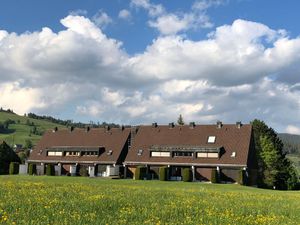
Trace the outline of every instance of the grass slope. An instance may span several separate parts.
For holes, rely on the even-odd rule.
[[[15,114],[3,112],[0,112],[0,122],[4,123],[3,122],[8,119],[14,120],[17,123],[9,125],[9,128],[10,132],[4,133],[6,134],[0,133],[0,140],[2,140],[6,141],[9,145],[13,146],[15,144],[25,144],[25,140],[28,139],[33,140],[31,141],[35,144],[40,140],[41,136],[31,134],[31,136],[29,136],[32,126],[29,126],[26,124],[28,119],[31,122],[29,123],[33,122],[39,131],[45,131],[49,129],[52,129],[57,126],[57,127],[62,128],[63,126],[53,123],[47,121],[28,118],[24,116],[20,116]],[[18,124],[17,121],[21,121]]]
[[[96,179],[75,177],[15,176],[0,176],[0,221],[9,224],[299,224],[300,218],[300,192],[264,190],[232,184],[216,184],[194,183],[151,181],[115,180]]]

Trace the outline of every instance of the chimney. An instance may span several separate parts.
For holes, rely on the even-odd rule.
[[[189,128],[194,128],[196,126],[195,122],[190,122],[189,126],[191,127]]]
[[[53,133],[57,132],[58,131],[58,127],[56,127],[53,129]]]
[[[74,128],[72,125],[70,128],[70,132],[71,132],[75,129]]]
[[[221,129],[223,125],[221,121],[217,121],[217,129]]]
[[[88,125],[86,128],[86,132],[89,132],[90,131],[90,127]]]
[[[174,128],[175,124],[174,126],[174,122],[170,123],[169,124],[169,128]]]
[[[242,123],[243,122],[240,121],[236,122],[236,125],[239,130],[242,126]]]
[[[123,124],[121,127],[122,132],[123,131],[125,130],[125,126]]]
[[[152,122],[152,127],[155,128],[158,126],[156,122],[154,122],[153,124]]]

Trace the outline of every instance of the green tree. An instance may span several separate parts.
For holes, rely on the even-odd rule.
[[[274,144],[272,143],[271,139],[266,136],[261,136],[260,138],[260,142],[262,150],[260,153],[260,158],[262,159],[263,163],[263,180],[266,187],[271,188],[275,186],[276,188],[277,179],[280,169],[278,166],[280,162],[280,155]]]
[[[180,114],[177,121],[178,125],[184,125],[184,121],[182,115]]]
[[[0,145],[0,174],[8,174],[9,170],[9,166],[11,162],[20,162],[20,160],[16,153],[13,151],[11,147],[4,142],[3,141]]]
[[[31,140],[30,139],[26,139],[25,142],[24,148],[27,149],[32,149],[33,148],[33,144]]]
[[[287,159],[285,154],[283,150],[283,145],[282,141],[278,138],[277,134],[273,129],[269,127],[262,121],[256,119],[251,122],[253,129],[253,133],[255,149],[257,158],[258,174],[258,178],[257,182],[259,187],[271,188],[276,187],[276,189],[293,189],[297,186],[298,178],[297,172],[290,161]]]

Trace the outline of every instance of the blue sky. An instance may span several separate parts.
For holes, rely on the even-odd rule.
[[[138,10],[130,8],[130,0],[112,0],[108,1],[102,0],[98,1],[94,0],[85,0],[63,1],[59,0],[45,1],[31,0],[25,1],[11,0],[9,1],[5,0],[0,2],[0,28],[12,32],[22,33],[26,31],[37,31],[46,26],[57,32],[64,28],[59,21],[73,11],[82,10],[86,11],[86,16],[91,18],[100,10],[105,11],[115,22],[106,28],[105,33],[111,37],[122,41],[127,51],[132,54],[143,51],[148,44],[157,37],[157,31],[150,28],[145,25],[148,19],[146,10]],[[265,0],[225,0],[222,6],[209,8],[208,13],[216,27],[225,24],[231,24],[236,18],[258,22],[266,24],[273,29],[286,29],[291,37],[300,35],[300,28],[297,22],[300,16],[299,15],[300,2],[296,0],[279,1]],[[195,1],[188,0],[184,1],[180,0],[173,0],[171,1],[166,0],[162,1],[151,1],[156,4],[160,3],[170,12],[175,12],[177,11],[188,12]],[[208,32],[214,28],[202,30],[196,30],[187,32],[189,39],[197,40],[206,36]],[[121,9],[127,9],[132,11],[133,18],[130,24],[118,19],[118,15]]]
[[[280,132],[300,133],[300,67],[298,62],[300,58],[300,27],[298,27],[300,2],[295,0],[279,1],[259,0],[174,0],[170,1],[138,0],[83,1],[75,0],[64,1],[58,0],[46,1],[30,0],[26,1],[6,0],[0,2],[0,106],[13,109],[20,114],[32,112],[78,121],[103,121],[130,124],[150,123],[154,121],[165,123],[177,120],[178,115],[182,113],[186,122],[213,123],[219,120],[230,123],[240,120],[246,123],[255,118],[264,120]]]

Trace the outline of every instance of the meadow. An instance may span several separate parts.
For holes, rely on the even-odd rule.
[[[264,190],[232,184],[216,184],[196,183],[149,181],[119,180],[112,180],[95,178],[71,177],[17,176],[0,176],[0,222],[6,224],[300,224],[300,192],[296,192]]]
[[[54,123],[52,123],[47,121],[29,118],[15,114],[3,112],[0,112],[0,123],[2,123],[7,120],[9,119],[14,121],[17,123],[9,125],[9,132],[5,133],[0,133],[0,140],[3,140],[11,146],[15,144],[25,144],[25,140],[30,139],[35,145],[41,138],[41,136],[39,135],[30,134],[30,130],[33,128],[27,124],[27,121],[34,124],[39,131],[43,132],[47,130],[52,129],[55,127],[63,128],[65,127]]]

